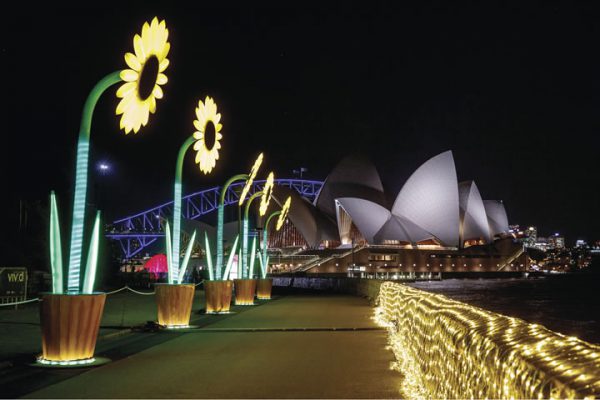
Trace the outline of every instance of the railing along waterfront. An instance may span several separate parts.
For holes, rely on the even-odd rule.
[[[386,282],[381,285],[376,312],[376,321],[388,328],[390,345],[397,359],[395,367],[404,375],[403,386],[404,394],[410,398],[515,398],[519,399],[578,398],[597,398],[600,394],[600,347],[573,337],[568,337],[549,330],[542,326],[488,311],[435,294],[412,288],[402,284]]]

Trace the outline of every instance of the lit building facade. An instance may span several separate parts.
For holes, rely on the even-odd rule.
[[[411,175],[391,203],[374,166],[364,159],[349,157],[340,162],[328,177],[314,202],[309,202],[287,188],[277,188],[274,194],[275,202],[280,203],[288,196],[294,197],[288,223],[278,232],[270,232],[269,247],[280,249],[291,247],[298,248],[293,255],[283,256],[284,251],[274,252],[270,262],[274,272],[303,271],[309,273],[346,273],[355,271],[364,272],[382,269],[393,274],[408,272],[429,272],[506,271],[527,270],[528,263],[523,246],[510,234],[507,215],[503,202],[498,200],[484,200],[474,181],[458,182],[452,151],[447,151],[429,159]]]

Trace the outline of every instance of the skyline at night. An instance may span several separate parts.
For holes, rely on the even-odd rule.
[[[598,240],[600,231],[594,217],[599,202],[596,158],[599,141],[597,133],[598,81],[595,74],[600,60],[591,50],[597,38],[593,22],[598,10],[589,5],[562,5],[537,9],[483,6],[471,8],[422,7],[402,8],[381,4],[364,10],[348,7],[300,8],[217,8],[136,10],[60,9],[45,13],[20,13],[8,23],[14,40],[4,43],[2,53],[9,70],[26,78],[7,81],[10,101],[7,118],[9,131],[24,132],[9,140],[24,152],[8,152],[5,164],[18,167],[18,174],[9,174],[11,209],[18,210],[18,199],[46,201],[50,189],[56,190],[60,203],[71,203],[75,141],[82,101],[97,79],[124,66],[123,57],[136,24],[156,14],[168,22],[173,41],[169,79],[159,111],[139,134],[124,135],[118,128],[118,118],[113,115],[118,100],[112,89],[99,103],[94,120],[92,162],[110,160],[111,173],[90,172],[90,180],[99,195],[89,199],[105,211],[107,222],[168,200],[172,166],[179,142],[192,133],[195,101],[208,95],[216,98],[223,116],[223,162],[208,179],[196,171],[192,156],[187,157],[184,178],[187,193],[220,184],[227,175],[247,170],[258,153],[265,152],[265,164],[280,177],[294,177],[293,170],[305,166],[304,178],[323,179],[344,156],[358,153],[372,160],[393,199],[416,166],[444,150],[454,151],[459,181],[474,179],[486,198],[503,200],[512,224],[533,225],[548,235],[558,231],[571,243],[577,239]],[[39,45],[40,34],[52,46]]]
[[[600,308],[595,306],[600,275],[599,73],[600,4],[586,3],[456,5],[440,2],[407,6],[384,1],[365,4],[224,4],[181,7],[139,3],[99,7],[11,8],[2,29],[1,56],[5,98],[2,109],[4,206],[0,272],[0,398],[306,398],[511,399],[598,398],[600,394]]]

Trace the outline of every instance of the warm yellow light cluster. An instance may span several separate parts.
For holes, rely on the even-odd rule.
[[[197,150],[195,161],[199,166],[201,171],[206,174],[210,173],[215,166],[216,162],[219,158],[219,149],[222,147],[220,142],[222,135],[220,132],[222,128],[222,124],[220,124],[221,114],[217,112],[217,105],[211,97],[206,96],[204,103],[200,100],[195,111],[197,119],[193,123],[196,130],[193,135],[197,141],[194,144],[194,150]],[[207,127],[211,123],[214,127],[214,142],[210,149],[207,147],[206,140]]]
[[[567,337],[535,324],[491,312],[437,295],[396,283],[388,282],[381,285],[375,319],[382,325],[387,327],[390,335],[390,344],[398,360],[396,368],[405,376],[402,389],[405,396],[412,398],[496,398],[501,399],[596,398],[600,395],[600,347],[572,337]]]
[[[264,216],[266,214],[270,200],[271,200],[274,184],[274,173],[270,172],[268,176],[265,184],[263,188],[263,194],[261,197],[261,201],[259,211],[260,216]]]
[[[239,201],[239,205],[242,205],[248,193],[259,170],[263,160],[263,153],[260,153],[254,163],[250,172],[249,177],[246,181],[245,185],[240,195]]]
[[[277,231],[279,231],[283,225],[288,214],[290,209],[291,203],[291,197],[288,196],[281,210],[281,212],[277,221],[276,228]]]
[[[141,36],[136,34],[133,41],[134,53],[126,53],[124,59],[129,68],[121,71],[120,76],[125,83],[117,90],[117,97],[122,98],[116,109],[116,115],[122,115],[119,127],[127,133],[132,132],[137,133],[141,127],[148,123],[149,114],[156,112],[156,100],[163,97],[161,86],[167,83],[167,77],[164,73],[169,64],[167,57],[170,47],[168,40],[168,32],[165,21],[160,21],[155,17],[150,24],[144,23]],[[142,87],[142,82],[148,85],[147,89]],[[146,68],[153,63],[155,68]]]

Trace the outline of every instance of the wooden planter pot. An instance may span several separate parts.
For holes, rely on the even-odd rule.
[[[194,284],[155,284],[155,290],[158,313],[158,324],[163,326],[174,327],[188,326],[190,320],[191,312],[195,289]]]
[[[40,316],[42,332],[42,360],[61,362],[91,359],[93,357],[106,297],[106,293],[96,293],[92,294],[43,294],[40,306]]]
[[[261,279],[257,279],[257,285],[256,294],[257,298],[263,300],[267,300],[271,299],[272,286],[273,280],[272,278],[265,278]]]
[[[234,279],[235,295],[235,305],[254,305],[254,300],[256,289],[257,279]]]
[[[220,313],[229,312],[232,295],[232,281],[228,280],[221,280],[217,281],[204,281],[204,285],[206,304],[206,313]]]

